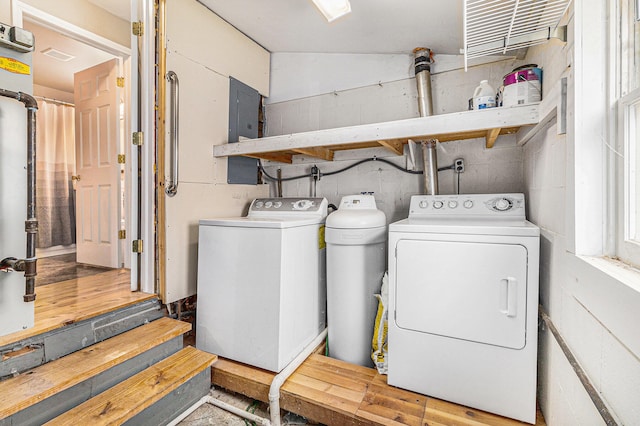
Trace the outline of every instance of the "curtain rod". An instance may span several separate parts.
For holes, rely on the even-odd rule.
[[[67,106],[75,107],[75,104],[67,102],[52,98],[50,98],[42,96],[34,96],[34,98],[45,101],[50,102],[56,103]]]

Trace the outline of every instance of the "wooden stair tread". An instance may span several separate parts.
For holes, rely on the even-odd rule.
[[[168,341],[185,333],[191,329],[190,324],[164,317],[73,353],[23,373],[13,378],[0,382],[0,393],[3,397],[0,401],[0,419],[12,415],[63,390],[67,389],[116,365],[132,358],[158,345]]]
[[[130,271],[125,269],[117,269],[91,276],[74,279],[50,285],[37,287],[36,292],[34,327],[0,337],[0,347],[90,318],[157,297],[156,295],[139,292],[132,292],[130,286]]]
[[[106,391],[81,404],[45,424],[48,425],[90,424],[95,425],[119,425],[138,414],[210,366],[217,360],[217,356],[199,350],[193,347],[186,347],[180,351],[120,383]]]

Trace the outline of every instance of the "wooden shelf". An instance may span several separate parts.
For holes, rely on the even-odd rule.
[[[402,155],[404,145],[410,139],[416,142],[431,139],[437,139],[441,142],[478,138],[485,138],[487,147],[491,148],[499,135],[516,133],[521,127],[536,125],[540,120],[540,103],[506,108],[501,107],[475,111],[468,111],[386,122],[298,133],[254,139],[214,146],[213,157],[246,156],[287,163],[291,163],[293,155],[301,154],[325,160],[333,160],[334,151],[377,147],[384,147],[398,155]]]

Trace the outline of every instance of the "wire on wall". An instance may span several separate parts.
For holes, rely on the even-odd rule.
[[[420,175],[425,172],[422,170],[408,170],[390,161],[383,158],[373,157],[361,160],[360,160],[346,167],[331,172],[323,173],[320,172],[317,166],[313,166],[310,173],[283,178],[279,172],[278,177],[274,177],[268,174],[264,168],[261,160],[258,160],[258,167],[262,174],[269,180],[276,182],[280,185],[283,181],[290,181],[307,178],[313,178],[314,182],[318,180],[323,176],[330,176],[339,174],[347,171],[362,164],[373,161],[380,162],[391,166],[396,169],[405,173],[416,175]],[[448,166],[438,168],[438,172],[449,170],[454,170],[457,174],[457,193],[460,194],[460,177],[461,171],[457,169],[456,163]]]

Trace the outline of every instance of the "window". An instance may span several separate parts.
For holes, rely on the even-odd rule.
[[[617,76],[617,97],[618,123],[617,127],[621,157],[618,163],[618,177],[620,184],[618,188],[617,240],[616,253],[619,258],[638,267],[640,266],[640,84],[640,0],[619,0],[619,15],[620,37],[618,41],[619,66]]]

